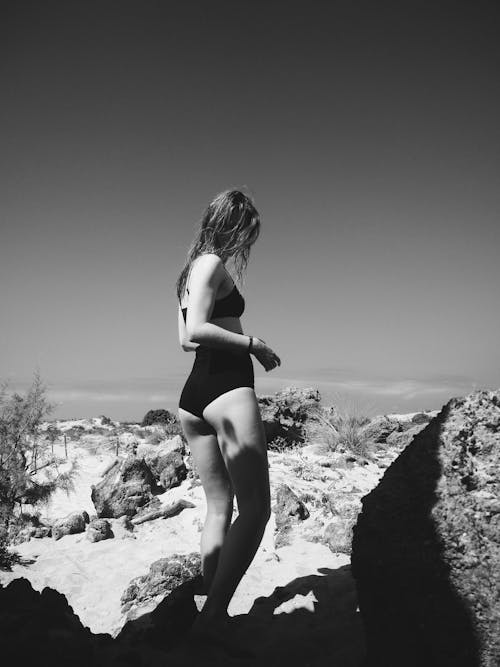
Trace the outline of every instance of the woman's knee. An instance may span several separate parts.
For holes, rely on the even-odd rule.
[[[230,493],[224,498],[213,499],[207,498],[207,515],[216,519],[218,518],[222,520],[232,517],[234,503],[233,501],[234,497],[232,493]]]
[[[265,525],[269,520],[271,512],[271,508],[270,499],[267,493],[263,492],[254,494],[250,497],[243,500],[238,500],[238,512],[240,516],[251,518],[256,521]]]

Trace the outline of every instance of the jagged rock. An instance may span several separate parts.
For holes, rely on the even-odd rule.
[[[363,499],[363,510],[354,529],[352,564],[359,595],[359,604],[366,631],[369,667],[401,667],[493,667],[500,664],[500,580],[498,576],[500,557],[500,391],[474,393],[464,398],[451,400],[443,409],[413,440],[387,470],[378,486]]]
[[[431,421],[432,417],[432,416],[426,413],[420,412],[421,413],[417,413],[412,417],[411,422],[414,424],[426,424]]]
[[[181,485],[180,484],[187,476],[187,469],[184,463],[183,458],[178,452],[173,452],[163,457],[163,467],[160,474],[159,483],[165,490]]]
[[[290,488],[286,484],[281,484],[276,491],[276,503],[274,508],[276,525],[274,543],[276,548],[290,544],[293,536],[293,528],[295,524],[308,518],[309,512],[306,506]]]
[[[414,423],[410,421],[407,430],[395,431],[388,436],[386,443],[391,446],[395,447],[399,449],[403,449],[408,446],[415,436],[426,426],[426,422],[418,423]]]
[[[99,518],[117,518],[123,515],[134,516],[138,509],[150,501],[152,497],[151,489],[154,484],[154,477],[143,459],[130,455],[125,460],[117,461],[98,484],[92,486],[91,497]]]
[[[321,398],[318,389],[301,389],[292,387],[277,393],[273,396],[259,396],[258,400],[267,441],[268,445],[276,439],[289,444],[304,442],[304,428],[307,421],[311,416],[311,411],[318,407]]]
[[[136,618],[132,612],[128,613],[129,618],[116,638],[117,642],[123,642],[128,645],[170,650],[189,630],[197,616],[198,612],[194,599],[194,580],[188,580],[180,585],[171,592],[154,608],[150,614],[143,614]],[[136,665],[137,660],[130,663]]]
[[[185,454],[185,445],[183,439],[178,435],[161,441],[157,444],[152,444],[145,442],[138,445],[136,452],[136,456],[139,458],[145,458],[146,463],[154,465],[159,456],[176,451],[181,454]]]
[[[40,665],[84,667],[97,667],[106,663],[104,655],[113,642],[109,635],[92,635],[88,628],[84,627],[67,602],[65,596],[50,588],[44,588],[41,593],[34,591],[27,579],[21,578],[13,580],[6,588],[0,587],[0,624],[2,664],[23,667],[30,665]]]
[[[332,552],[337,553],[351,553],[352,541],[352,531],[361,507],[360,503],[354,503],[344,506],[341,511],[335,513],[334,519],[326,525],[321,541],[329,547]]]
[[[133,579],[122,595],[121,600],[123,613],[130,610],[132,606],[139,606],[152,601],[156,601],[159,596],[163,597],[169,594],[180,585],[198,576],[201,570],[201,561],[199,553],[194,552],[186,555],[174,554],[167,558],[163,558],[153,562],[147,574]]]
[[[151,471],[157,483],[165,489],[171,488],[180,484],[187,476],[187,469],[184,463],[182,454],[184,450],[184,444],[180,436],[176,436],[172,439],[156,445],[142,444],[138,446],[136,454],[138,458],[143,458],[146,464]]]
[[[83,512],[72,512],[65,517],[56,521],[52,526],[51,534],[54,539],[58,540],[66,535],[74,534],[84,532],[87,524],[89,521],[89,514],[84,510]]]
[[[87,539],[91,542],[96,542],[108,539],[115,537],[114,536],[110,523],[105,519],[93,519],[89,524],[87,528],[86,535]]]
[[[282,484],[277,489],[276,494],[275,517],[277,528],[280,528],[294,520],[306,520],[309,516],[309,512],[306,506],[290,488],[289,486]]]
[[[363,436],[368,440],[374,443],[386,443],[391,434],[402,431],[402,426],[399,421],[390,418],[386,416],[379,416],[372,420],[363,430]]]

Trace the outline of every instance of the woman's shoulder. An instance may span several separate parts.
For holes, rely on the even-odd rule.
[[[220,257],[214,253],[205,253],[200,255],[193,261],[192,266],[191,273],[196,276],[208,279],[218,276],[222,277],[225,273],[224,265]]]
[[[193,261],[192,268],[209,272],[219,270],[224,268],[224,265],[220,257],[214,253],[205,253],[200,255]]]

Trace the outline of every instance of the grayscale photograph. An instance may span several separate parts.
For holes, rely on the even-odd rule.
[[[5,0],[0,5],[0,662],[11,667],[500,667],[500,2],[488,0]]]

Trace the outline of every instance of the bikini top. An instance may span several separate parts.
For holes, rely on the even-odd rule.
[[[216,299],[214,305],[211,317],[213,319],[223,317],[239,317],[243,314],[245,306],[245,302],[243,297],[240,293],[235,285],[229,294],[222,298]],[[187,307],[183,307],[182,310],[184,321],[186,321]],[[189,290],[187,290],[187,291],[189,295]]]

